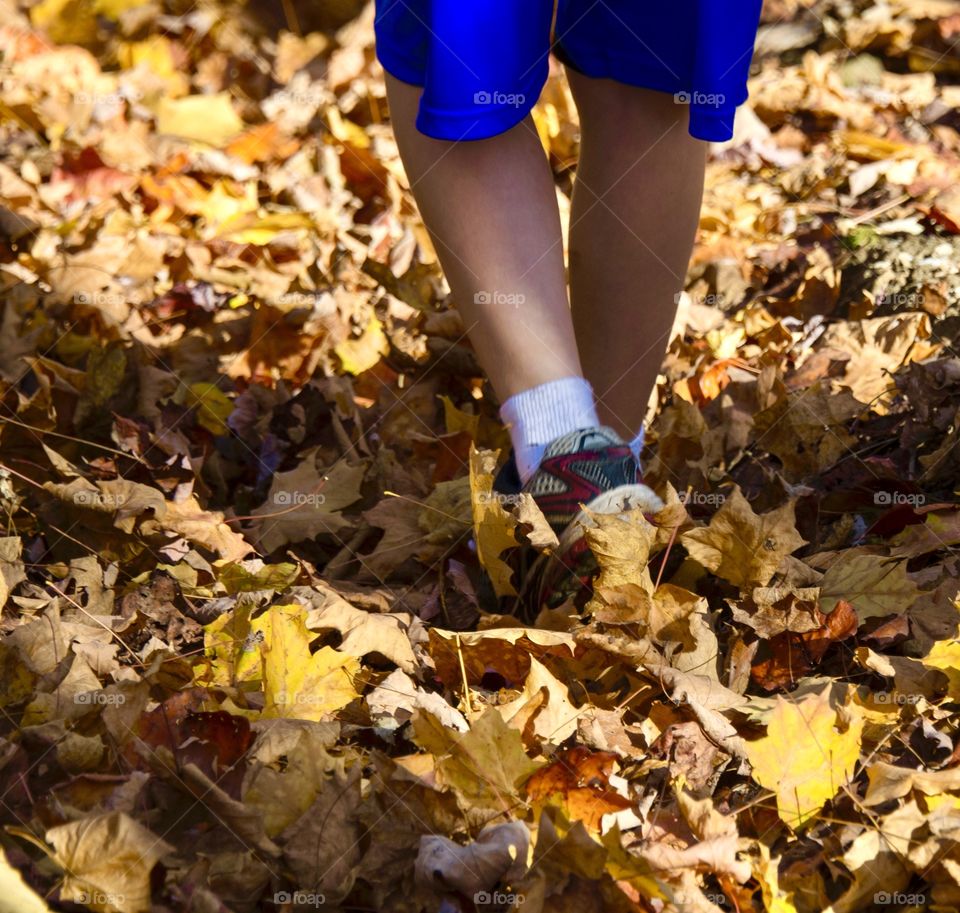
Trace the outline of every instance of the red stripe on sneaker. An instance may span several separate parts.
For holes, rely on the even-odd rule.
[[[537,504],[545,514],[571,516],[578,512],[579,504],[587,504],[605,490],[603,485],[583,477],[582,470],[577,468],[578,463],[581,467],[584,463],[597,462],[608,463],[619,458],[632,460],[633,456],[628,446],[608,448],[601,451],[585,451],[549,458],[542,463],[539,471],[548,473],[565,484],[565,490],[554,493],[545,493],[536,496]]]

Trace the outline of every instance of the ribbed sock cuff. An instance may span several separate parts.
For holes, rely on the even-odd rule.
[[[589,383],[581,377],[569,377],[543,384],[512,396],[503,403],[500,411],[501,419],[508,425],[517,460],[519,473],[524,483],[536,471],[546,445],[557,438],[574,431],[599,426],[599,421],[592,389]]]

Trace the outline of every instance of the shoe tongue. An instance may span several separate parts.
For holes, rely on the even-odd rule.
[[[548,445],[544,454],[544,458],[581,452],[599,450],[612,446],[623,446],[624,442],[610,427],[593,427],[572,432],[554,440]]]

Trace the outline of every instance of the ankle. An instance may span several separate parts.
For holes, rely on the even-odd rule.
[[[538,468],[548,443],[574,431],[597,426],[599,422],[592,389],[589,383],[582,377],[573,376],[548,382],[510,397],[504,403],[500,412],[502,420],[508,426],[515,452],[520,478],[525,484]]]

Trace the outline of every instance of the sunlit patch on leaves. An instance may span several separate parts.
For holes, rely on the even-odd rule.
[[[851,778],[860,755],[862,720],[850,713],[845,721],[831,705],[828,692],[795,701],[780,697],[769,717],[765,737],[747,744],[753,775],[762,786],[775,792],[779,816],[789,827],[798,828],[808,822]]]
[[[600,567],[576,599],[539,613],[540,630],[491,611],[489,596],[512,594],[528,556],[559,544],[532,497],[495,492],[493,477],[509,442],[398,157],[375,51],[372,4],[346,0],[280,9],[215,1],[199,12],[125,0],[13,0],[0,27],[0,292],[0,366],[4,407],[0,441],[0,682],[3,852],[0,858],[0,905],[35,913],[72,903],[96,910],[317,906],[410,912],[503,909],[588,913],[639,909],[857,913],[889,897],[915,909],[956,909],[958,631],[960,360],[952,353],[960,316],[956,16],[953,0],[769,3],[735,140],[710,154],[697,241],[646,431],[645,476],[668,505],[654,515],[595,516],[584,523]],[[557,179],[560,214],[569,213],[580,131],[574,97],[553,71],[532,117]]]

